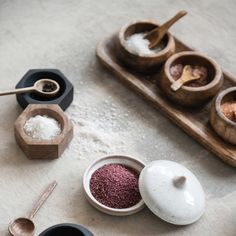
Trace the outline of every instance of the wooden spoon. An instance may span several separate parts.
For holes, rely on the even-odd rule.
[[[152,49],[156,47],[162,39],[167,32],[168,30],[174,23],[187,14],[187,12],[185,11],[180,11],[172,18],[166,22],[162,25],[158,27],[157,27],[151,31],[145,34],[144,39],[146,39],[150,41],[149,48]]]
[[[57,182],[55,181],[51,183],[43,193],[39,199],[36,205],[31,212],[28,218],[24,217],[21,217],[16,219],[12,222],[10,224],[8,228],[9,229],[9,233],[14,236],[32,236],[35,228],[35,226],[32,220],[35,215],[45,202],[57,185]]]
[[[13,94],[26,93],[31,92],[35,92],[43,96],[48,97],[52,97],[56,95],[59,91],[60,87],[58,83],[56,81],[49,79],[41,79],[37,81],[36,81],[32,87],[21,88],[12,90],[10,91],[0,92],[0,96],[8,95]]]
[[[192,69],[190,65],[185,65],[181,77],[177,80],[171,85],[171,89],[174,91],[176,91],[186,83],[190,81],[196,80],[200,78],[200,76],[198,75],[194,76],[192,73]]]

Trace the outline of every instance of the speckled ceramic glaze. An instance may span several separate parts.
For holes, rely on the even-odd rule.
[[[99,168],[106,164],[122,164],[131,168],[135,170],[139,173],[141,172],[145,165],[142,161],[132,157],[126,156],[116,155],[112,155],[114,156],[109,156],[98,159],[93,162],[87,169],[84,174],[83,179],[83,186],[85,193],[86,197],[91,204],[96,208],[101,211],[107,214],[117,216],[124,216],[133,214],[143,209],[145,205],[142,199],[135,205],[131,207],[122,209],[111,208],[104,205],[95,199],[91,192],[90,187],[90,180],[93,173]]]
[[[193,173],[183,166],[175,162],[163,160],[159,160],[151,163],[142,170],[139,181],[140,192],[145,203],[153,213],[162,219],[170,223],[178,225],[185,225],[190,224],[198,220],[203,215],[205,207],[205,195],[201,185]]]

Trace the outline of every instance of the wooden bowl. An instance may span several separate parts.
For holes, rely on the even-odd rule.
[[[133,214],[143,209],[145,205],[143,200],[141,198],[141,201],[135,205],[131,207],[123,209],[117,209],[108,207],[102,204],[98,201],[95,199],[90,190],[90,180],[93,173],[99,168],[106,164],[116,163],[125,165],[135,170],[140,174],[141,170],[145,167],[145,165],[142,161],[126,156],[107,156],[94,161],[87,169],[85,172],[83,176],[83,186],[86,196],[86,197],[91,204],[100,211],[110,215],[119,216],[124,216]]]
[[[222,113],[221,105],[226,101],[232,99],[236,102],[236,87],[231,87],[229,88],[224,90],[220,92],[216,98],[214,100],[211,107],[210,121],[211,125],[218,135],[228,142],[235,145],[236,143],[236,123],[227,118],[223,112]]]
[[[163,50],[153,55],[145,55],[141,54],[137,55],[132,52],[126,47],[125,42],[128,37],[136,33],[140,33],[150,31],[155,28],[159,26],[157,22],[149,20],[143,20],[141,21],[136,21],[128,24],[121,28],[118,34],[116,45],[116,52],[121,61],[123,61],[126,66],[139,72],[147,74],[152,72],[156,70],[158,66],[162,65],[175,51],[175,44],[174,37],[169,33],[166,34],[163,39],[166,45]]]
[[[73,127],[71,121],[67,117],[61,108],[57,105],[44,105],[34,104],[28,106],[17,119],[14,126],[15,138],[18,144],[29,159],[52,159],[59,158],[66,148],[72,139],[73,135]],[[32,138],[26,134],[24,130],[24,126],[27,120],[32,117],[37,115],[46,115],[55,119],[60,123],[62,130],[61,134],[51,140],[37,140]]]
[[[159,85],[164,92],[167,96],[169,98],[174,102],[183,106],[192,107],[196,107],[202,105],[208,101],[217,94],[221,87],[223,82],[223,75],[220,66],[213,60],[205,55],[197,52],[189,51],[184,52],[176,53],[167,60],[162,71],[162,74],[158,81]],[[180,64],[184,65],[188,64],[192,66],[198,65],[203,66],[207,69],[208,73],[208,79],[210,82],[204,86],[198,87],[182,86],[178,91],[172,91],[170,87],[175,81],[170,73],[170,68],[176,64]]]

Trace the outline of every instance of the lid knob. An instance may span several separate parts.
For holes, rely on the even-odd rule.
[[[174,186],[178,188],[181,188],[185,185],[186,181],[186,177],[184,176],[176,176],[175,178],[174,176],[173,182]]]

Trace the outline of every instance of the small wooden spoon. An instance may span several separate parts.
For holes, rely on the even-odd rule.
[[[41,79],[37,81],[36,81],[32,87],[29,87],[16,89],[9,91],[4,92],[0,92],[0,96],[23,93],[35,92],[43,96],[48,97],[52,97],[56,95],[59,91],[60,87],[58,83],[56,81],[49,79]]]
[[[187,14],[187,12],[185,11],[180,11],[172,18],[159,27],[158,27],[147,33],[146,34],[144,37],[144,39],[146,39],[150,41],[149,48],[152,49],[156,47],[162,39],[167,32],[168,30],[174,23]]]
[[[12,222],[10,224],[8,228],[9,229],[9,233],[14,236],[32,236],[35,228],[35,226],[32,220],[35,215],[45,202],[57,185],[57,182],[55,181],[52,183],[51,183],[43,193],[39,199],[36,205],[31,212],[28,218],[24,217],[21,217],[16,219]]]
[[[200,76],[199,75],[195,76],[192,73],[192,69],[190,65],[185,65],[181,77],[177,80],[171,85],[171,89],[174,91],[176,91],[186,83],[190,81],[196,80],[200,78]]]

